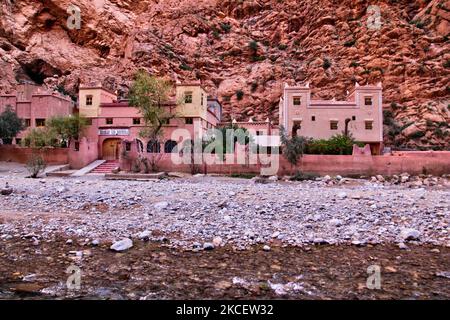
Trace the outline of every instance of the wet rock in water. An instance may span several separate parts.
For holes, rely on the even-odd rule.
[[[133,243],[131,239],[126,238],[116,242],[112,245],[111,245],[110,249],[114,251],[118,251],[119,252],[127,250],[133,247]]]
[[[407,229],[403,229],[400,234],[401,239],[406,240],[419,240],[421,233],[417,230],[409,228]]]
[[[13,189],[9,186],[8,182],[6,182],[5,186],[2,190],[1,188],[1,195],[3,195],[7,196],[12,194],[13,193]]]
[[[203,244],[203,249],[209,251],[209,250],[213,250],[215,247],[213,243],[207,242]]]

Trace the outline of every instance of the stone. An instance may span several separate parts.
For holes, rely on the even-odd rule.
[[[278,176],[271,176],[267,179],[270,181],[274,181],[272,182],[277,181],[279,180]]]
[[[324,176],[322,180],[325,182],[329,182],[331,179],[331,177],[329,175],[325,175],[327,176]]]
[[[203,244],[203,249],[207,251],[213,250],[215,247],[213,243],[207,242]]]
[[[111,250],[121,252],[121,251],[125,251],[133,247],[133,243],[131,239],[127,238],[123,239],[114,243],[110,248]]]
[[[339,192],[341,193],[338,193],[337,197],[340,199],[344,199],[347,198],[347,193],[343,192]]]
[[[419,240],[421,233],[417,230],[410,228],[406,228],[408,229],[403,229],[400,234],[400,238],[404,240]]]
[[[377,175],[376,177],[377,181],[381,182],[385,182],[385,178],[381,175]]]
[[[9,186],[8,182],[6,182],[5,187],[0,191],[1,195],[8,196],[12,194],[13,193],[13,189]]]
[[[402,250],[407,250],[409,249],[407,245],[404,243],[402,242],[398,244],[398,247]]]
[[[142,240],[148,240],[151,235],[151,232],[147,230],[145,230],[138,234],[138,238]]]
[[[263,250],[267,252],[271,250],[271,247],[267,245],[264,245],[263,248]]]
[[[221,237],[215,237],[212,242],[214,246],[215,247],[219,247],[222,243],[223,241]]]
[[[329,221],[330,225],[332,225],[338,227],[342,225],[343,223],[343,221],[339,219],[332,219]]]
[[[154,203],[154,208],[159,211],[161,211],[165,209],[169,206],[169,203],[166,201],[161,201],[163,202],[159,202],[155,204]]]

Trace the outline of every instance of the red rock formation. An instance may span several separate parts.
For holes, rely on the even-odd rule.
[[[258,119],[277,118],[277,106],[283,82],[297,82],[310,81],[318,97],[343,99],[356,80],[361,84],[383,82],[387,122],[385,139],[393,144],[412,147],[429,146],[450,149],[449,107],[450,85],[450,47],[449,43],[450,1],[438,0],[427,1],[383,0],[377,2],[381,10],[382,24],[380,30],[371,30],[366,23],[373,13],[367,12],[367,1],[295,0],[221,0],[176,0],[78,0],[82,19],[81,30],[70,30],[67,26],[67,8],[73,2],[66,0],[4,0],[1,6],[0,17],[0,91],[10,90],[20,81],[26,80],[60,87],[75,95],[80,82],[102,81],[108,87],[126,93],[134,72],[139,68],[144,68],[157,75],[181,79],[201,79],[209,90],[217,94],[225,106],[226,116],[246,120],[250,115]],[[238,100],[236,91],[243,91],[243,98]]]

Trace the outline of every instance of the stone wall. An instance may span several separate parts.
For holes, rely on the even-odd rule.
[[[26,163],[33,152],[33,148],[24,148],[13,145],[0,145],[0,161],[16,162],[21,163]],[[69,164],[69,148],[46,148],[39,151],[43,156],[47,164]]]

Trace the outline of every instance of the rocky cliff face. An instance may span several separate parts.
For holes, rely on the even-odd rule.
[[[381,13],[381,27],[377,29],[376,11],[368,10],[368,1],[356,0],[285,0],[220,0],[80,0],[76,2],[81,11],[81,29],[69,29],[67,23],[70,0],[3,0],[0,14],[0,91],[11,90],[20,81],[34,81],[75,95],[80,83],[101,81],[104,85],[125,95],[134,72],[139,68],[144,68],[156,75],[180,80],[201,79],[207,88],[218,96],[224,105],[227,117],[243,120],[271,118],[277,120],[277,106],[284,82],[292,83],[309,81],[317,98],[332,98],[343,99],[356,80],[361,84],[383,82],[386,129],[386,140],[395,146],[450,148],[450,48],[449,41],[450,19],[450,1],[441,0],[421,1],[397,0],[382,0],[377,2]]]

